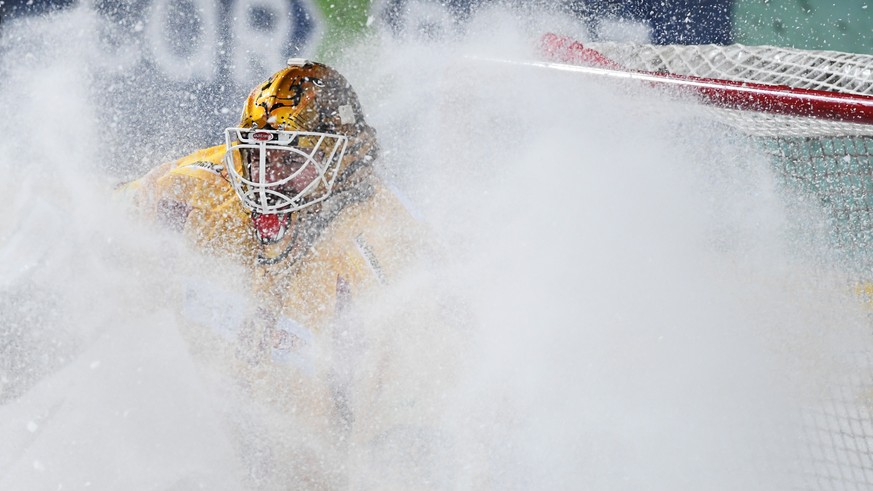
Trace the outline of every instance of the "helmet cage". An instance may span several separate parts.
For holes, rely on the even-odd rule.
[[[310,206],[325,199],[330,195],[344,156],[348,142],[348,137],[334,134],[298,131],[283,131],[237,128],[227,128],[225,132],[226,140],[225,166],[231,184],[246,208],[261,214],[271,214],[293,212]],[[274,177],[275,172],[271,174],[270,168],[292,160],[298,168],[289,170]],[[310,182],[304,181],[302,189],[297,189],[301,184],[293,181],[309,176],[313,176]]]

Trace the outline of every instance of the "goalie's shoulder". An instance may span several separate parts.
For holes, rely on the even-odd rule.
[[[222,162],[225,151],[224,145],[216,146],[196,151],[182,158],[159,165],[138,179],[121,185],[116,189],[116,195],[127,197],[139,209],[157,214],[161,208],[162,204],[173,203],[186,209],[195,208],[211,208],[221,203],[232,189],[227,181]]]
[[[177,160],[168,168],[164,174],[157,177],[154,182],[154,186],[158,201],[171,201],[183,204],[189,208],[211,209],[226,201],[233,192],[226,175],[222,162],[225,151],[224,144],[197,151]]]
[[[225,179],[223,160],[226,149],[225,145],[218,145],[209,148],[198,150],[173,162],[166,174],[180,176],[186,176],[198,179],[212,180],[217,178]]]
[[[158,165],[139,178],[119,185],[118,190],[123,191],[133,191],[156,186],[161,182],[176,177],[187,177],[210,180],[221,176],[224,168],[222,163],[225,150],[224,144],[212,147],[198,150],[184,157]]]

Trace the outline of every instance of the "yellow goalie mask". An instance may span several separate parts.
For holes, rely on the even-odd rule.
[[[290,220],[290,213],[309,207],[328,198],[344,175],[353,171],[355,162],[372,159],[375,153],[374,132],[366,124],[356,95],[344,77],[334,70],[322,64],[293,58],[288,65],[253,90],[246,101],[239,127],[227,128],[225,132],[226,142],[225,164],[231,184],[246,207],[250,210],[261,240],[267,242],[281,238]]]
[[[289,131],[251,130],[247,131],[241,128],[230,128],[226,131],[227,145],[226,162],[231,183],[246,207],[259,214],[272,214],[293,212],[323,200],[330,195],[348,143],[348,137],[324,133]]]

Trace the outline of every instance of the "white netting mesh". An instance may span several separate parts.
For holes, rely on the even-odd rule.
[[[793,137],[826,138],[837,136],[862,136],[873,137],[873,125],[790,116],[769,113],[733,110],[712,107],[706,109],[711,113],[713,118],[746,134],[767,137]]]
[[[589,43],[585,46],[595,50],[628,69],[699,77],[703,78],[755,83],[852,94],[873,96],[873,56],[826,51],[812,51],[766,46],[668,45],[664,46],[610,43]],[[735,128],[749,134],[768,136],[819,137],[838,135],[873,135],[873,125],[850,123],[755,112],[712,109],[714,117]]]
[[[608,43],[587,43],[586,45],[629,69],[697,76],[698,77],[750,82],[852,94],[873,95],[873,56],[826,51],[813,51],[767,46],[669,45],[664,46]]]

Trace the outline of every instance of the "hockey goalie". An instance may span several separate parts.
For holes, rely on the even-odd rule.
[[[225,130],[225,144],[208,148],[158,167],[122,189],[149,218],[180,232],[205,253],[235,263],[245,272],[236,291],[227,293],[230,315],[217,314],[200,288],[189,289],[180,302],[188,344],[207,369],[204,376],[227,388],[228,399],[237,401],[228,426],[246,470],[248,485],[255,489],[334,489],[343,485],[351,471],[361,486],[375,470],[354,461],[374,456],[372,445],[417,446],[435,441],[425,413],[403,408],[426,407],[414,387],[428,386],[407,376],[407,386],[388,374],[401,352],[387,348],[388,339],[412,339],[432,352],[445,332],[428,341],[407,331],[424,324],[403,319],[379,323],[394,332],[364,330],[366,316],[353,308],[396,287],[406,266],[422,259],[423,229],[372,170],[380,151],[375,132],[366,122],[356,94],[343,76],[327,65],[293,58],[288,65],[254,88],[244,105],[239,126]],[[427,298],[415,302],[417,312],[426,311]],[[403,352],[427,355],[405,346]],[[355,454],[349,447],[370,449]]]

